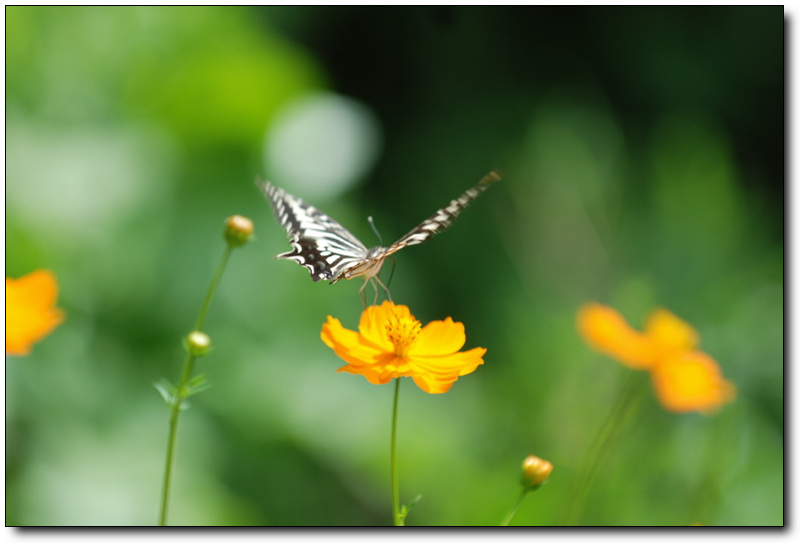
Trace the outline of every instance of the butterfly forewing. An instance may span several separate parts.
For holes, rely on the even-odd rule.
[[[452,201],[446,207],[442,208],[398,240],[387,249],[385,257],[407,246],[419,244],[426,242],[433,236],[447,229],[466,207],[493,184],[501,180],[503,176],[498,170],[493,170],[474,186]]]
[[[260,181],[258,184],[271,204],[277,219],[288,235],[292,250],[276,257],[292,260],[309,269],[313,281],[334,279],[347,269],[365,260],[368,255],[367,249],[355,236],[333,219],[297,197],[290,194],[268,182]]]

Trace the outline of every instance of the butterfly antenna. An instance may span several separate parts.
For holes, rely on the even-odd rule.
[[[382,238],[373,220],[372,216],[368,216],[368,221],[373,231],[376,235],[378,239],[381,246],[383,246],[383,243]]]

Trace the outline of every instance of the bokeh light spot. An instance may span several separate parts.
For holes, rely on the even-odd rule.
[[[273,182],[301,194],[312,194],[319,199],[338,194],[350,187],[360,178],[367,174],[377,158],[381,145],[380,128],[377,119],[367,107],[357,101],[332,93],[316,93],[293,101],[277,114],[268,132],[265,147],[265,159],[267,176]]]

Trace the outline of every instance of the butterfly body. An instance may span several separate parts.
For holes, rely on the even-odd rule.
[[[366,258],[362,261],[342,271],[336,278],[331,281],[331,285],[341,279],[351,279],[362,275],[367,279],[374,277],[380,272],[383,263],[388,254],[388,248],[378,246],[368,250]]]
[[[265,196],[270,202],[277,219],[288,235],[292,250],[276,257],[295,261],[308,269],[313,281],[329,280],[332,285],[342,279],[350,279],[361,276],[368,280],[377,277],[386,258],[404,247],[422,243],[449,227],[457,216],[476,198],[492,184],[503,178],[498,171],[492,171],[477,184],[445,207],[439,210],[389,247],[375,247],[368,249],[355,236],[333,219],[307,203],[266,181],[256,181]]]

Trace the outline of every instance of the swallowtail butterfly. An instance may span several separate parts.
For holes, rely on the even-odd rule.
[[[503,177],[499,171],[493,170],[471,188],[432,215],[389,247],[376,247],[369,249],[351,233],[336,221],[309,204],[266,181],[257,180],[257,184],[271,203],[277,219],[288,235],[292,250],[275,257],[292,260],[309,269],[313,281],[328,280],[333,284],[340,280],[363,276],[367,280],[376,278],[386,258],[404,247],[426,242],[434,235],[447,229],[461,212],[482,193]]]

